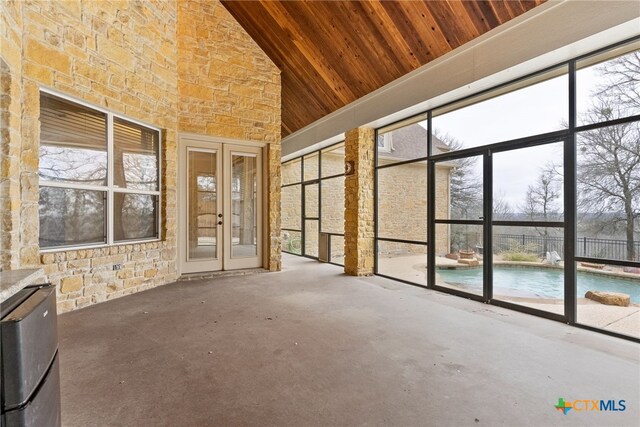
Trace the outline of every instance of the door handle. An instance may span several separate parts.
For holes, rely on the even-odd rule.
[[[219,218],[222,218],[223,216],[222,212],[221,214],[220,212],[218,215]]]
[[[484,220],[484,216],[481,216],[477,218],[480,220]]]
[[[219,222],[216,224],[221,225],[224,223],[222,221],[217,221]]]

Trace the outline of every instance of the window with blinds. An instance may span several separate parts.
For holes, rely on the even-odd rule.
[[[159,239],[159,219],[160,175],[159,171],[160,131],[99,109],[80,104],[43,91],[40,98],[40,122],[41,126],[39,160],[40,192],[39,207],[40,229],[40,247],[44,250],[49,249],[94,246]]]

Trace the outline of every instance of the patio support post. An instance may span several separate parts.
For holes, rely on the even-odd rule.
[[[345,175],[345,274],[356,276],[370,275],[374,273],[374,229],[375,219],[374,196],[375,156],[375,131],[371,128],[356,128],[346,132],[345,139],[345,161],[353,164],[353,173]]]

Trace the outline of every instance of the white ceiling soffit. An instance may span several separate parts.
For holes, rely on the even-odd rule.
[[[609,1],[551,0],[435,60],[299,130],[282,140],[282,155],[285,160],[342,140],[345,131],[361,126],[380,127],[424,111],[556,64],[614,43],[640,34],[640,8],[637,0],[621,1]]]

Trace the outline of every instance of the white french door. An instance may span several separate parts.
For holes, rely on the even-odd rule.
[[[179,208],[180,212],[179,231],[180,273],[189,273],[260,267],[262,263],[262,170],[261,147],[226,144],[183,136],[181,140],[180,159]]]

